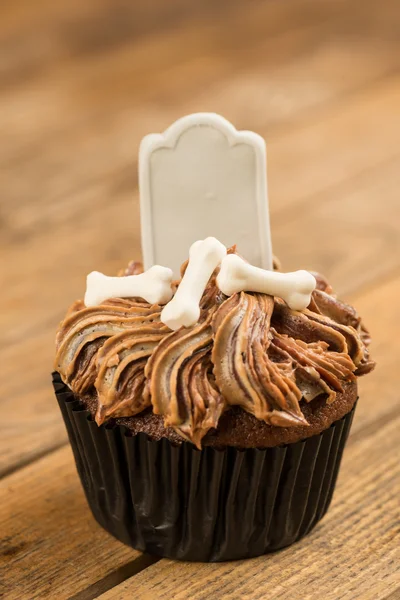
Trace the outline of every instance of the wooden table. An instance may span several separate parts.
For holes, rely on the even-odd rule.
[[[159,599],[386,600],[400,598],[399,535],[400,322],[398,305],[400,290],[400,83],[399,6],[397,1],[307,0],[265,1],[191,0],[68,0],[17,0],[2,3],[0,19],[1,242],[0,349],[1,379],[1,525],[4,598],[11,599]],[[356,305],[371,330],[377,370],[361,382],[361,399],[330,512],[308,538],[281,552],[248,561],[219,564],[177,563],[140,554],[110,538],[94,521],[86,505],[50,383],[54,332],[68,304],[83,293],[86,273],[96,268],[112,275],[132,257],[139,256],[139,222],[136,168],[138,144],[144,133],[162,130],[181,115],[198,110],[220,111],[239,128],[255,129],[268,140],[269,182],[274,249],[286,269],[311,268],[324,272],[342,296]]]

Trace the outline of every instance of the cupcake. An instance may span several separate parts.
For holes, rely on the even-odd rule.
[[[79,300],[71,306],[57,333],[54,385],[86,496],[95,519],[112,535],[132,547],[158,556],[193,561],[218,561],[253,557],[288,546],[303,537],[317,524],[329,507],[357,400],[357,378],[375,367],[368,353],[369,335],[355,309],[339,300],[323,276],[313,273],[314,288],[303,309],[291,307],[278,295],[246,289],[227,295],[219,282],[219,263],[209,277],[200,301],[198,318],[191,325],[169,328],[162,305],[137,297],[112,297],[90,306]],[[136,261],[119,275],[136,277],[142,270]],[[237,256],[235,246],[228,251],[228,256]],[[181,286],[177,280],[170,294]],[[180,271],[184,279],[187,261]]]

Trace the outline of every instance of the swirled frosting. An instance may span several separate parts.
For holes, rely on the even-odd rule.
[[[160,320],[161,306],[149,304],[140,299],[110,299],[99,306],[86,308],[81,300],[72,305],[60,327],[57,336],[56,367],[65,383],[79,396],[95,391],[97,395],[96,422],[100,425],[110,418],[134,416],[150,406],[155,414],[163,415],[165,426],[173,427],[182,437],[200,448],[202,439],[210,429],[217,428],[219,419],[224,411],[235,405],[271,425],[281,427],[308,425],[300,406],[324,395],[327,403],[332,403],[345,384],[372,370],[374,365],[368,354],[369,335],[355,310],[336,298],[324,278],[316,274],[317,285],[308,308],[301,312],[291,310],[281,299],[263,294],[241,292],[228,298],[219,291],[215,283],[216,271],[210,280],[202,298],[200,319],[196,325],[171,332]],[[138,263],[132,263],[121,275],[139,273]]]

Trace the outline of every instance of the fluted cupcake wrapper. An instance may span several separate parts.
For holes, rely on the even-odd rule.
[[[239,450],[231,447],[222,450],[206,447],[200,451],[187,442],[175,447],[166,439],[152,441],[143,432],[132,437],[126,428],[118,426],[97,426],[90,414],[61,381],[58,373],[53,373],[53,384],[66,426],[80,477],[90,507],[96,520],[117,539],[141,551],[174,559],[209,562],[254,557],[289,545],[306,535],[324,515],[331,501],[343,452],[355,409],[322,433],[303,441],[281,447]]]

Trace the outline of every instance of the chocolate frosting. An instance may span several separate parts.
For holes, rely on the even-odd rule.
[[[210,429],[216,428],[223,412],[236,405],[268,424],[282,428],[308,424],[300,406],[323,396],[328,404],[334,402],[337,392],[342,392],[345,384],[372,370],[374,365],[368,354],[369,335],[355,309],[336,298],[324,278],[316,273],[317,285],[308,308],[301,312],[291,310],[281,299],[262,294],[241,292],[228,298],[219,291],[215,283],[216,271],[202,296],[200,321],[192,327],[172,332],[160,321],[161,306],[149,304],[140,299],[111,299],[99,306],[86,308],[81,300],[71,307],[57,334],[56,367],[65,383],[79,396],[97,391],[96,423],[101,424],[110,418],[134,416],[152,405],[153,413],[164,416],[164,426],[174,428],[180,436],[201,448],[201,441]],[[140,273],[139,263],[131,263],[122,275]]]

